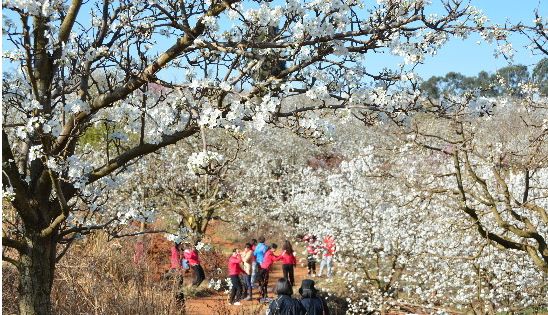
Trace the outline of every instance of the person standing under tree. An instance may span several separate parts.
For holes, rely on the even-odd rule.
[[[184,252],[184,257],[188,262],[189,266],[192,268],[194,275],[194,279],[191,285],[197,287],[205,280],[205,273],[200,263],[198,251],[189,244],[188,243]]]
[[[304,238],[305,242],[307,242],[306,252],[307,254],[307,259],[308,265],[307,263],[308,272],[307,274],[312,277],[315,277],[316,269],[316,265],[318,250],[316,242],[316,237],[313,235],[309,235]]]
[[[256,258],[254,254],[254,252],[257,246],[257,240],[252,238],[251,243],[252,262],[251,264],[252,268],[251,277],[251,284],[253,288],[255,282],[256,282],[258,270],[258,265],[256,262]]]
[[[263,298],[267,298],[268,294],[267,292],[269,277],[270,270],[274,262],[280,259],[280,257],[275,255],[274,252],[277,248],[277,244],[273,243],[271,246],[267,247],[267,250],[263,258],[264,258],[261,264],[259,272],[259,283],[260,295],[259,299]]]
[[[253,254],[255,259],[256,269],[256,277],[255,281],[260,282],[261,274],[261,269],[260,265],[262,264],[264,257],[265,254],[268,248],[267,247],[265,243],[265,239],[264,236],[262,236],[258,238],[259,242],[255,247]]]
[[[294,269],[296,266],[297,261],[296,260],[292,246],[289,240],[285,240],[281,250],[283,250],[280,256],[281,257],[283,274],[285,279],[286,279],[290,282],[291,286],[295,286],[294,275]]]
[[[232,286],[230,294],[230,299],[229,301],[230,305],[241,305],[240,300],[241,295],[242,297],[242,290],[243,290],[240,279],[240,274],[246,274],[244,270],[241,268],[240,264],[242,261],[242,259],[238,249],[233,249],[233,252],[229,259],[228,266],[228,271]]]
[[[252,269],[252,265],[254,264],[253,257],[253,253],[251,247],[253,246],[249,243],[245,243],[245,248],[241,255],[242,257],[243,264],[243,268],[246,274],[247,275],[244,275],[247,292],[246,291],[247,296],[246,296],[245,300],[251,300],[252,298],[252,283],[251,279]]]
[[[326,271],[328,279],[332,276],[333,256],[336,250],[335,242],[333,236],[330,235],[325,237],[323,241],[322,252],[322,259],[320,263],[320,267],[318,275],[321,278],[324,267],[328,270]]]

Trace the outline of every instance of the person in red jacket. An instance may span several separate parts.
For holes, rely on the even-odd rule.
[[[180,243],[176,242],[175,241],[172,247],[171,246],[170,266],[170,271],[172,272],[179,271],[181,268],[181,259],[182,259],[180,251]]]
[[[281,257],[274,254],[274,253],[277,248],[277,244],[273,243],[270,247],[269,245],[266,252],[265,252],[263,260],[260,266],[259,275],[259,289],[260,293],[259,296],[259,300],[262,298],[266,298],[268,294],[267,291],[270,271],[272,264],[276,261],[281,259]]]
[[[194,279],[191,285],[197,287],[202,283],[205,278],[205,273],[200,263],[198,252],[195,248],[192,248],[190,244],[187,244],[186,248],[184,252],[184,257],[188,262],[188,263],[193,270],[194,275]]]
[[[240,300],[242,293],[242,287],[240,279],[240,274],[246,274],[246,272],[241,268],[240,264],[242,263],[242,259],[240,253],[238,249],[233,249],[233,252],[229,259],[228,264],[228,271],[232,286],[230,294],[230,298],[229,303],[232,305],[241,305]]]
[[[322,276],[322,272],[325,267],[327,268],[327,276],[329,279],[332,275],[333,261],[333,256],[336,250],[335,240],[334,240],[333,236],[329,235],[323,239],[324,243],[322,247],[322,253],[323,255],[320,264],[319,272],[318,276],[320,277]]]
[[[288,280],[293,287],[295,282],[294,279],[294,269],[297,263],[292,246],[289,240],[285,240],[281,250],[283,250],[280,256],[282,263],[282,267],[284,278]]]

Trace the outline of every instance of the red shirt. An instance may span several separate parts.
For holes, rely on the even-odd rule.
[[[282,264],[289,265],[296,265],[296,260],[295,256],[291,253],[286,251],[283,251],[281,255],[280,255],[282,263]]]
[[[324,256],[333,256],[336,250],[335,242],[334,242],[333,238],[325,238],[324,241],[324,245],[325,251]]]
[[[170,260],[171,264],[171,269],[176,269],[181,268],[180,258],[180,254],[179,251],[176,246],[172,246],[171,249],[171,256]]]
[[[241,257],[239,254],[235,256],[233,255],[230,256],[228,264],[228,270],[229,276],[233,276],[242,274],[246,274],[244,270],[241,268],[240,264],[242,261]]]
[[[316,242],[309,242],[306,248],[307,252],[309,255],[313,255],[318,253]]]
[[[280,260],[281,258],[281,256],[277,256],[274,254],[272,248],[265,253],[263,261],[261,264],[261,268],[264,269],[270,269],[270,268],[274,262]]]
[[[197,251],[195,250],[185,250],[184,253],[184,257],[188,262],[190,266],[192,266],[200,264],[200,262]]]

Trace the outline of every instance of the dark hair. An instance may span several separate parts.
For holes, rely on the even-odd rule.
[[[286,295],[291,296],[293,293],[292,287],[290,283],[287,279],[283,278],[279,278],[276,283],[274,291],[279,295]]]
[[[276,243],[272,243],[272,245],[270,247],[273,249],[277,249],[277,247],[278,247]]]
[[[287,252],[292,254],[294,252],[291,244],[289,241],[290,240],[285,240],[283,245],[282,248],[283,250],[287,251]]]
[[[303,299],[304,298],[313,298],[317,297],[317,290],[315,287],[315,283],[313,280],[309,279],[304,279],[302,282],[301,288],[299,288],[299,292]]]
[[[265,237],[264,236],[260,236],[258,239],[259,243],[264,243],[265,241]]]
[[[253,244],[257,244],[257,239],[252,239],[251,242]]]
[[[237,250],[237,248],[233,248],[232,252],[235,253]]]
[[[249,249],[253,246],[249,243],[246,243],[245,246],[245,248]]]

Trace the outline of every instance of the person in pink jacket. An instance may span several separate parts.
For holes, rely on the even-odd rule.
[[[240,305],[240,299],[242,295],[242,285],[240,279],[240,274],[247,274],[241,267],[242,259],[240,253],[238,249],[233,249],[233,254],[229,257],[228,266],[228,271],[232,286],[230,294],[230,299],[229,301],[230,305]]]
[[[292,287],[295,283],[294,278],[294,269],[296,266],[297,261],[291,244],[289,240],[285,240],[281,250],[283,250],[280,256],[282,263],[282,267],[284,278],[288,280]]]
[[[265,252],[263,260],[260,266],[259,277],[259,287],[260,295],[259,299],[266,298],[268,294],[267,292],[269,277],[270,269],[274,262],[281,259],[281,257],[274,254],[274,253],[277,248],[277,244],[273,243],[272,245],[268,247],[267,251]]]
[[[200,263],[198,251],[189,244],[188,243],[184,252],[184,257],[188,262],[189,266],[193,269],[194,277],[192,284],[192,286],[198,287],[205,279],[205,273]]]
[[[172,247],[171,246],[170,266],[170,271],[173,272],[177,271],[181,269],[181,261],[182,257],[180,250],[180,244],[176,242],[175,241]]]

